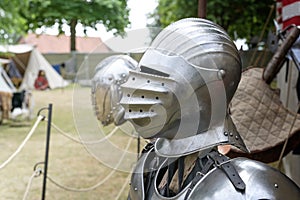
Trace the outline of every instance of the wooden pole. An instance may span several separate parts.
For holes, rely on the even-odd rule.
[[[205,20],[206,16],[206,0],[198,0],[198,17],[200,18],[204,18]]]
[[[267,84],[270,84],[282,67],[285,56],[288,52],[298,37],[300,33],[300,30],[297,26],[293,27],[287,37],[275,53],[264,70],[263,74],[263,78]]]

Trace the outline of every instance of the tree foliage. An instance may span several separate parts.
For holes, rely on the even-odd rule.
[[[207,15],[207,19],[211,20],[220,25],[232,36],[236,35],[240,38],[245,38],[249,39],[253,36],[261,35],[260,34],[266,21],[271,8],[274,4],[274,0],[207,0],[207,6],[206,11]],[[188,17],[197,17],[198,9],[198,0],[158,0],[158,6],[152,15],[155,19],[155,25],[164,27],[177,20]],[[269,23],[268,28],[274,27],[272,23]],[[274,19],[275,12],[273,12],[273,17]]]
[[[116,34],[120,35],[124,34],[124,29],[128,26],[129,22],[128,15],[129,15],[129,11],[126,0],[29,0],[29,11],[26,16],[29,25],[27,29],[34,30],[43,26],[50,27],[57,23],[59,24],[59,30],[62,34],[62,25],[67,23],[70,27],[71,37],[71,51],[76,50],[75,44],[76,30],[75,28],[78,23],[81,23],[85,28],[90,27],[96,29],[96,25],[99,23],[103,24],[106,27],[107,31],[112,31]]]
[[[1,0],[0,3],[0,42],[3,43],[14,43],[18,36],[24,34],[26,29],[27,29],[27,22],[23,15],[21,14],[21,10],[23,10],[22,13],[26,13],[29,3],[28,5],[28,0]]]

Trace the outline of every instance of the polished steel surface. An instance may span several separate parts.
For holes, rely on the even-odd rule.
[[[246,187],[245,191],[237,191],[232,184],[225,174],[221,169],[217,168],[211,171],[199,181],[197,185],[196,185],[187,200],[217,200],[226,199],[237,200],[244,199],[248,200],[269,199],[283,199],[296,200],[300,199],[300,191],[299,187],[286,176],[279,171],[267,165],[260,162],[255,161],[244,158],[237,158],[230,161],[234,166],[238,172],[240,176],[245,183]]]
[[[230,162],[246,185],[245,190],[240,190],[236,189],[224,171],[220,168],[216,166],[205,175],[192,188],[190,183],[178,193],[174,196],[170,197],[164,196],[159,193],[157,187],[160,183],[159,172],[162,168],[166,166],[167,160],[162,162],[156,172],[151,184],[154,189],[147,193],[144,190],[144,173],[143,169],[146,168],[145,161],[149,155],[149,152],[143,155],[132,176],[129,196],[131,200],[149,199],[154,200],[197,200],[201,199],[208,200],[221,200],[225,199],[238,200],[243,199],[247,200],[270,199],[285,199],[298,200],[300,197],[300,188],[284,174],[277,170],[263,163],[245,158],[236,158],[220,164],[221,165]]]
[[[94,105],[95,112],[98,120],[102,122],[103,125],[107,125],[113,123],[113,122],[118,125],[124,123],[124,110],[119,103],[121,99],[123,93],[122,93],[120,85],[126,82],[128,78],[129,70],[136,70],[137,66],[137,62],[130,57],[126,55],[115,55],[106,58],[97,65],[95,70],[95,74],[92,80],[92,101]]]
[[[203,159],[207,157],[209,151],[223,144],[231,144],[244,151],[248,151],[229,114],[227,108],[237,88],[241,74],[241,63],[237,49],[225,31],[217,25],[207,20],[190,18],[178,21],[165,28],[157,37],[141,59],[138,66],[138,70],[129,72],[128,80],[120,87],[123,94],[120,104],[125,110],[124,119],[130,121],[143,138],[155,138],[154,150],[155,154],[144,153],[139,160],[132,176],[130,190],[129,199],[134,200],[146,199],[167,200],[231,199],[236,200],[245,199],[249,200],[256,199],[300,199],[300,188],[286,176],[277,170],[265,164],[244,158],[238,158],[218,163],[212,161],[206,171],[202,174],[204,166],[197,173],[201,174],[202,179],[194,179],[188,183],[172,197],[160,194],[158,187],[166,173],[167,167],[170,161],[182,156],[186,158],[199,151],[199,158]],[[156,168],[150,179],[145,170],[150,169],[148,160],[159,158],[166,161],[158,162],[160,166]],[[241,179],[244,183],[243,187],[237,187]],[[223,169],[228,166],[235,170]]]
[[[223,136],[227,130],[226,126],[228,116],[227,111],[227,107],[235,92],[239,83],[241,74],[241,61],[237,50],[233,42],[224,30],[217,25],[207,20],[190,18],[177,21],[161,31],[147,50],[142,57],[139,63],[139,70],[134,72],[130,72],[128,80],[122,87],[124,94],[121,103],[125,110],[125,119],[130,121],[134,126],[137,132],[144,138],[164,138],[167,140],[181,141],[186,144],[187,140],[195,142],[197,139],[198,145],[193,145],[192,149],[173,147],[177,149],[168,150],[169,155],[164,153],[165,157],[178,155],[178,149],[185,150],[180,153],[185,154],[221,144],[232,144],[244,151],[248,151],[239,135],[234,128],[234,132],[241,141],[233,140],[227,135]]]

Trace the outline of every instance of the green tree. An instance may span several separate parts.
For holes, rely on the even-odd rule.
[[[274,0],[207,0],[207,9],[206,7],[207,19],[208,19],[222,26],[232,37],[237,36],[240,38],[247,38],[248,40],[253,36],[258,36],[261,32],[266,21],[271,8],[274,4]],[[164,27],[177,20],[188,17],[197,17],[198,11],[198,0],[158,0],[158,6],[152,15],[155,19],[155,25]],[[273,27],[273,23],[269,23],[267,28]],[[273,16],[276,14],[273,12]]]
[[[28,7],[28,0],[1,0],[0,3],[0,43],[13,43],[16,41],[17,37],[25,33],[25,31],[27,28],[27,22],[23,15],[21,13],[21,8],[23,13],[27,11]]]
[[[71,38],[71,44],[70,51],[76,51],[76,46],[75,42],[76,34],[76,30],[75,28],[78,23],[81,23],[85,28],[90,27],[96,29],[96,25],[99,23],[103,24],[106,28],[107,31],[113,31],[115,35],[120,35],[124,34],[124,30],[129,24],[129,18],[128,20],[129,11],[126,0],[29,0],[30,5],[29,7],[29,11],[26,17],[28,21],[28,30],[34,30],[43,26],[50,27],[57,23],[59,24],[59,30],[62,34],[62,24],[68,24],[70,28]]]

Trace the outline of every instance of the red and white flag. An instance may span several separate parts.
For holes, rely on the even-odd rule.
[[[276,3],[276,20],[278,23],[281,29],[283,29],[291,24],[300,25],[300,0],[277,0]]]

